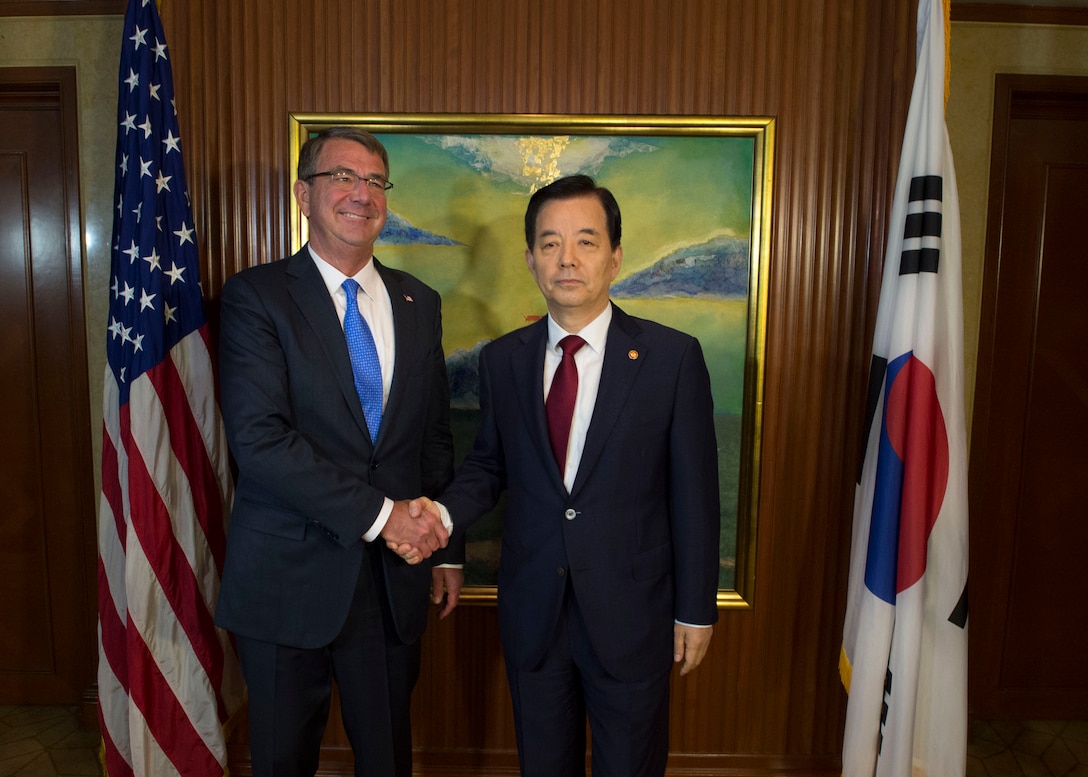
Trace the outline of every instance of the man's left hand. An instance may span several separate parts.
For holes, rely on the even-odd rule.
[[[443,619],[454,610],[458,603],[464,580],[463,569],[456,567],[433,567],[432,572],[432,587],[431,594],[432,602],[436,605],[443,605],[443,598],[445,603],[439,613],[439,618]]]
[[[678,624],[674,624],[674,662],[681,663],[680,675],[685,675],[697,667],[703,659],[708,649],[713,631],[713,627],[697,627]]]

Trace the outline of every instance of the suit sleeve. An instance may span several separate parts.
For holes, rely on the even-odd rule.
[[[424,431],[421,468],[424,495],[436,500],[453,479],[453,444],[450,426],[450,408],[448,376],[442,344],[443,340],[441,302],[436,294],[435,326],[432,334],[428,373],[431,384]],[[462,532],[451,537],[448,547],[435,553],[431,560],[432,564],[465,564],[465,539]]]
[[[681,361],[673,411],[675,421],[670,432],[670,513],[672,520],[676,589],[675,620],[695,625],[710,625],[717,621],[716,595],[718,582],[720,519],[720,506],[717,447],[714,425],[714,410],[709,376],[699,343],[692,337]]]
[[[480,415],[477,433],[472,449],[458,468],[454,481],[439,499],[447,508],[454,525],[453,539],[463,543],[465,530],[496,506],[506,483],[506,476],[502,438],[499,432],[492,395],[493,388],[492,383],[491,349],[489,345],[481,351],[479,362],[480,400]]]
[[[328,388],[332,381],[313,368],[312,351],[321,347],[318,342],[303,342],[299,334],[303,326],[276,307],[278,298],[270,293],[263,297],[244,272],[230,278],[223,287],[219,360],[222,409],[227,436],[240,473],[238,497],[255,501],[254,510],[235,510],[236,519],[258,514],[270,532],[284,534],[303,531],[308,527],[324,531],[330,539],[346,547],[360,541],[380,511],[385,497],[353,469],[364,456],[333,457],[323,451],[352,450],[342,419],[327,412],[320,405],[335,400]],[[300,399],[302,380],[313,385],[312,413]],[[334,442],[321,450],[316,442],[336,435]]]

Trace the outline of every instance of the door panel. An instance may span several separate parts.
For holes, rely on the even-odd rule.
[[[0,492],[4,498],[0,529],[0,703],[77,703],[94,680],[95,654],[93,481],[90,458],[89,402],[82,289],[76,142],[75,73],[73,68],[0,68],[0,351],[0,408],[4,439],[0,449]]]
[[[1088,79],[1033,76],[998,76],[983,304],[970,466],[971,548],[970,702],[974,716],[1084,718],[1088,713],[1088,620],[1084,617],[1088,580],[1084,565],[1088,542],[1088,509],[1080,485],[1088,471],[1088,346],[1088,284],[1082,236],[1088,204]]]

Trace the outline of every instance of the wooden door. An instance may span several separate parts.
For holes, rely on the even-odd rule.
[[[970,705],[975,717],[1088,718],[1088,500],[1082,484],[1088,479],[1088,265],[1084,234],[1088,221],[1088,78],[1002,75],[997,78],[979,358],[970,458]]]
[[[96,662],[93,487],[82,280],[74,68],[0,68],[0,415],[3,432],[0,451],[0,704],[76,703],[93,682]]]

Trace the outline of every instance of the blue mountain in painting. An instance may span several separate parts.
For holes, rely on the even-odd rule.
[[[464,244],[451,238],[435,234],[419,228],[393,212],[389,212],[386,223],[377,241],[377,245],[434,245],[459,246]]]
[[[747,240],[722,235],[700,244],[683,247],[662,258],[649,267],[613,284],[611,291],[613,298],[674,298],[681,297],[744,298],[748,292],[749,252]]]
[[[459,349],[450,354],[446,360],[446,365],[449,382],[451,408],[458,409],[479,409],[479,373],[478,369],[479,353],[489,340],[476,343],[471,350]]]

